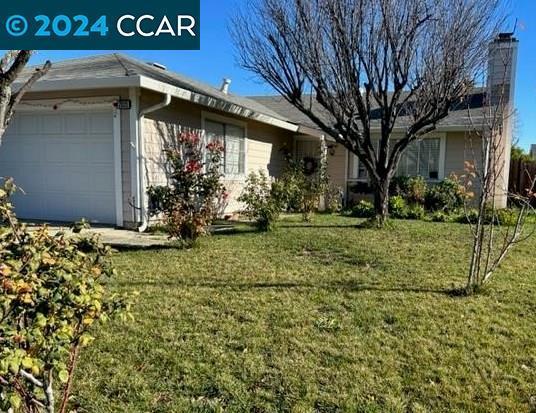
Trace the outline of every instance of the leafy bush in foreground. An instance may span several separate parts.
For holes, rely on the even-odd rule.
[[[66,412],[75,365],[80,349],[94,340],[90,333],[91,326],[100,321],[106,321],[115,314],[127,315],[128,305],[126,298],[109,293],[105,286],[106,280],[116,273],[110,262],[110,248],[102,245],[96,237],[81,239],[70,237],[62,232],[52,235],[46,226],[30,231],[16,219],[9,197],[16,189],[11,180],[0,186],[0,412],[53,412],[57,391],[59,396],[60,413]]]

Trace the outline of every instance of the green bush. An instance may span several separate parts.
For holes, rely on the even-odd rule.
[[[463,206],[466,198],[464,188],[457,180],[451,178],[447,178],[439,183],[428,188],[425,197],[425,205],[427,210],[434,211],[443,211],[449,213],[454,212]]]
[[[268,231],[272,229],[274,223],[278,218],[283,208],[285,197],[285,185],[280,181],[276,180],[272,181],[263,170],[257,173],[251,172],[246,180],[246,184],[241,194],[238,199],[239,202],[243,202],[246,206],[244,214],[255,221],[257,228],[263,231]]]
[[[427,184],[423,177],[419,176],[411,177],[403,176],[393,178],[390,187],[390,192],[391,196],[402,196],[408,204],[412,205],[417,204],[422,205],[425,201],[425,197],[428,189]]]
[[[450,222],[454,219],[458,218],[457,217],[446,213],[442,211],[434,211],[430,216],[430,220],[433,222]]]
[[[62,232],[52,234],[45,225],[32,231],[16,220],[9,198],[16,189],[12,181],[7,180],[0,191],[0,412],[29,412],[54,411],[54,398],[62,410],[66,411],[75,366],[80,349],[92,342],[91,327],[98,322],[104,322],[116,314],[127,315],[129,305],[126,298],[110,293],[106,285],[108,278],[116,274],[110,259],[111,249],[102,245],[97,237],[85,238],[74,237]],[[81,231],[85,225],[78,225]]]
[[[518,213],[515,209],[508,208],[500,209],[496,209],[494,214],[492,208],[486,208],[484,214],[483,223],[487,225],[493,223],[494,225],[507,226],[513,226],[517,223]],[[473,208],[465,212],[458,215],[455,222],[463,223],[465,224],[470,223],[475,224],[478,219],[478,210]]]
[[[342,188],[336,185],[329,184],[324,194],[325,207],[325,211],[329,213],[336,213],[341,211],[343,207],[343,192]]]
[[[375,211],[374,207],[372,203],[364,200],[361,200],[353,207],[351,211],[351,215],[352,217],[363,218],[371,218],[375,216]]]
[[[330,187],[326,167],[322,165],[318,170],[311,174],[306,173],[303,162],[297,162],[291,158],[287,158],[287,165],[278,181],[281,186],[281,199],[283,202],[283,208],[290,212],[301,212],[304,221],[310,221],[313,214],[318,208],[322,194],[325,198],[327,211],[339,211],[342,206],[340,191],[337,187]]]
[[[422,220],[424,219],[426,215],[426,211],[422,205],[415,204],[409,206],[406,212],[406,217],[407,219],[418,220]]]
[[[407,218],[408,212],[408,206],[406,201],[401,195],[397,195],[389,198],[389,213],[392,218],[403,219]]]

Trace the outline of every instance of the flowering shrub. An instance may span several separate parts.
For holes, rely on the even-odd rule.
[[[186,241],[194,241],[201,236],[206,234],[207,228],[214,219],[219,211],[218,206],[220,202],[225,202],[228,196],[221,182],[221,177],[223,146],[221,142],[213,141],[205,145],[197,132],[183,132],[179,136],[175,145],[165,150],[170,172],[169,179],[171,185],[152,187],[148,191],[151,202],[151,215],[163,214],[164,223],[170,237]]]
[[[106,280],[116,273],[109,260],[111,249],[102,245],[96,237],[83,239],[68,236],[62,232],[52,235],[46,226],[30,231],[16,219],[8,198],[16,189],[12,181],[7,180],[0,188],[0,412],[53,412],[55,404],[60,406],[60,413],[66,412],[75,365],[80,349],[92,342],[91,327],[98,322],[106,321],[113,315],[127,316],[129,307],[127,297],[110,294],[105,287]]]

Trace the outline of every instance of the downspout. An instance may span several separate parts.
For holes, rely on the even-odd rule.
[[[139,111],[139,121],[138,147],[139,155],[138,159],[139,177],[139,197],[140,225],[138,228],[138,232],[144,232],[148,226],[148,215],[146,205],[145,176],[145,150],[143,130],[143,123],[145,115],[151,113],[168,106],[171,102],[171,94],[166,94],[163,101],[159,103]]]

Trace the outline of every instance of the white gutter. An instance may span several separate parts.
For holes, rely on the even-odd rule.
[[[144,232],[148,226],[148,215],[146,205],[145,169],[146,168],[145,159],[145,150],[143,130],[143,123],[145,115],[151,113],[168,106],[171,102],[171,94],[165,94],[163,101],[140,111],[138,116],[139,120],[138,125],[139,130],[138,137],[138,159],[139,181],[138,183],[139,187],[138,206],[140,213],[140,218],[141,220],[139,228],[138,227],[139,232]]]

